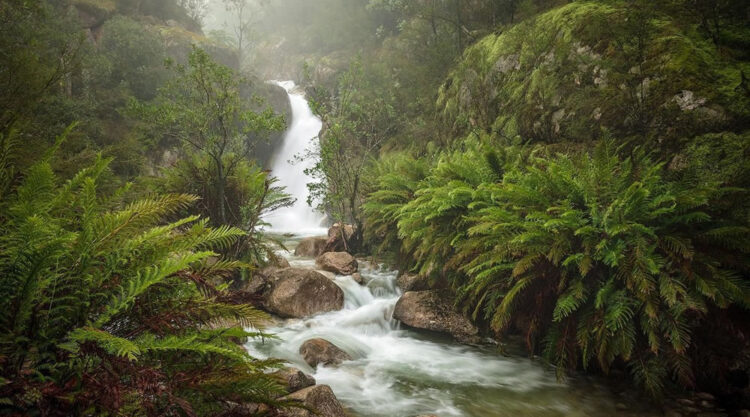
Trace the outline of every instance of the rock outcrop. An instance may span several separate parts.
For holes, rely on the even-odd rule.
[[[290,367],[286,367],[272,374],[279,379],[289,393],[292,393],[316,384],[315,378],[307,374],[296,368]]]
[[[282,400],[293,400],[298,401],[310,410],[299,408],[288,408],[280,411],[280,416],[285,417],[347,417],[347,414],[329,386],[325,385],[315,385],[298,391],[282,398]]]
[[[320,237],[310,237],[301,240],[295,249],[294,253],[296,256],[300,256],[311,257],[315,258],[323,254],[327,243],[328,238]]]
[[[353,359],[350,355],[332,343],[324,339],[318,338],[308,340],[301,345],[299,352],[307,363],[313,368],[320,364],[327,365],[338,365],[344,361]]]
[[[330,311],[338,310],[343,307],[344,299],[343,291],[327,277],[315,271],[296,268],[288,268],[275,271],[266,279],[271,288],[264,297],[263,305],[269,311],[285,318],[299,318]]]
[[[460,312],[456,309],[451,300],[450,294],[444,291],[432,290],[428,291],[418,291],[406,292],[398,301],[394,310],[393,317],[399,320],[406,325],[414,328],[447,333],[451,334],[456,340],[462,343],[477,343],[481,340],[478,335],[478,329]]]

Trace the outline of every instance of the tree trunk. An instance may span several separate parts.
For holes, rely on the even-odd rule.
[[[223,164],[220,158],[216,161],[217,163],[217,194],[220,224],[227,224],[226,217],[225,185],[226,180],[224,176],[223,168]]]

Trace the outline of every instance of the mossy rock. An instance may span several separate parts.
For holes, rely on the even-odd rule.
[[[673,143],[684,137],[726,130],[750,117],[750,99],[742,84],[742,72],[749,74],[747,64],[724,57],[713,43],[691,26],[656,11],[635,15],[621,3],[576,2],[552,10],[517,25],[502,33],[487,36],[465,51],[461,61],[440,88],[437,104],[444,120],[453,132],[461,134],[477,128],[507,140],[530,140],[543,143],[582,142],[598,138],[605,130],[622,137],[649,136],[664,144]],[[642,35],[642,44],[632,37],[634,33]]]

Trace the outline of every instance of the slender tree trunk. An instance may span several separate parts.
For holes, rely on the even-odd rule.
[[[223,168],[223,164],[220,157],[216,160],[217,166],[217,194],[219,214],[219,219],[221,224],[227,224],[226,217],[225,185],[226,180],[224,176]]]

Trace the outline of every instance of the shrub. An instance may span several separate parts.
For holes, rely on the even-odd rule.
[[[46,159],[30,168],[22,180],[0,203],[0,322],[0,401],[15,412],[48,415],[162,415],[166,414],[209,415],[230,411],[245,402],[272,403],[284,390],[263,372],[277,363],[252,359],[235,339],[262,336],[262,332],[243,329],[257,327],[265,315],[247,306],[232,303],[232,296],[223,289],[222,279],[242,264],[217,258],[211,248],[224,249],[246,232],[229,226],[211,228],[197,216],[179,218],[179,214],[196,201],[194,196],[183,194],[160,195],[126,204],[120,198],[125,188],[107,196],[98,190],[96,183],[110,162],[100,157],[93,166],[86,168],[65,183],[59,183]]]

